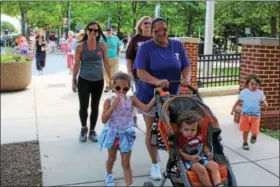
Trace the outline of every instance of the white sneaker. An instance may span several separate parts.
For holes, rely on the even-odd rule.
[[[151,171],[151,178],[154,180],[161,180],[162,176],[160,169],[160,167],[158,163],[156,164],[152,164]]]

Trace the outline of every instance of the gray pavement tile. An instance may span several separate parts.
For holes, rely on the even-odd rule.
[[[105,171],[105,165],[107,157],[107,150],[100,152],[97,144],[91,142],[81,143],[77,141],[77,139],[50,141],[40,142],[41,155],[41,159],[43,170],[43,180],[44,186],[55,185],[63,185],[77,183],[81,183],[87,181],[99,181],[104,179]],[[144,135],[138,134],[135,144],[135,149],[133,150],[131,162],[133,171],[135,176],[140,175],[145,175],[149,174],[151,162],[145,147],[144,142]],[[114,174],[117,179],[123,176],[120,160],[120,156],[119,154],[114,168]],[[168,155],[166,152],[160,152],[162,170],[164,169]]]
[[[36,109],[37,107],[37,117],[49,117],[53,118],[57,116],[76,116],[78,115],[78,111],[79,109],[77,105],[79,104],[69,104],[65,103],[65,105],[59,104],[53,105],[41,104],[37,104]]]
[[[34,98],[33,100],[29,100],[31,101],[25,104],[24,105],[19,103],[18,105],[16,104],[11,105],[7,106],[5,106],[1,104],[1,120],[5,120],[12,119],[10,120],[17,119],[27,118],[31,118],[35,119],[35,111]],[[20,107],[23,106],[25,107]],[[1,99],[2,101],[2,98]]]
[[[249,162],[247,159],[232,151],[226,147],[224,145],[224,153],[228,158],[230,163],[233,164],[247,162]]]
[[[12,107],[27,106],[31,105],[34,106],[34,91],[31,85],[27,89],[19,91],[11,92],[7,92],[1,93],[1,107],[3,111],[6,107]]]
[[[144,183],[148,181],[152,182],[155,186],[159,186],[161,181],[154,181],[148,176],[135,176],[133,179],[133,185],[136,186],[143,186]],[[104,181],[100,182],[91,182],[80,184],[75,184],[69,186],[104,186]],[[115,182],[116,186],[125,186],[125,182],[124,179],[116,179]],[[165,185],[166,186],[172,186],[172,185],[169,179],[167,179]]]
[[[277,158],[272,159],[257,161],[256,163],[262,167],[265,168],[279,177],[279,157]]]
[[[38,117],[38,128],[39,138],[40,142],[47,141],[62,140],[67,139],[71,139],[75,138],[78,139],[79,132],[81,127],[80,122],[78,115],[78,111],[76,111],[77,115],[58,116],[50,117],[47,116],[43,117]]]
[[[36,120],[33,118],[26,118],[22,119],[1,119],[1,144],[8,143],[20,142],[24,141],[37,140],[37,133]]]
[[[223,138],[222,143],[233,151],[244,156],[245,157],[250,160],[258,160],[270,158],[279,157],[279,141],[275,139],[265,135],[261,133],[259,135],[256,144],[249,144],[251,150],[247,151],[242,148],[242,136],[241,132],[239,132],[237,124],[231,124],[223,124],[222,127],[222,132],[223,130],[222,136]]]
[[[239,163],[241,164],[236,164],[232,165],[232,167],[234,174],[235,174],[238,186],[279,186],[279,177],[277,177],[268,172],[267,171],[252,163]]]

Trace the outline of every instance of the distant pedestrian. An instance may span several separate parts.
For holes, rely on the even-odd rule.
[[[72,46],[72,50],[75,55],[75,53],[76,49],[78,45],[81,41],[83,38],[85,34],[85,31],[84,30],[80,30],[79,33],[75,34],[75,39],[76,39]]]
[[[240,104],[242,104],[241,117],[240,116],[239,128],[243,133],[243,149],[248,150],[249,150],[248,139],[248,135],[251,130],[251,141],[250,139],[251,145],[255,143],[257,139],[257,135],[259,134],[260,125],[260,121],[261,105],[266,108],[268,107],[263,91],[259,89],[261,82],[260,78],[256,75],[249,75],[246,80],[245,85],[246,88],[241,91],[237,101],[235,103],[232,109],[231,114],[234,114],[236,107]]]
[[[101,36],[106,40],[105,36],[103,35],[102,30],[100,26],[97,22],[90,22],[86,27],[84,36],[82,40],[78,45],[76,49],[75,56],[75,62],[73,71],[73,75],[72,90],[76,92],[78,86],[78,91],[80,107],[79,113],[82,126],[79,141],[84,142],[87,140],[88,126],[87,128],[88,109],[90,97],[91,95],[91,104],[90,125],[90,129],[88,138],[93,142],[97,142],[97,135],[95,129],[99,111],[99,104],[102,93],[104,86],[104,81],[103,76],[102,65],[104,65],[109,78],[111,81],[111,74],[109,65],[109,61],[107,53],[107,49],[105,44],[99,42]],[[78,72],[79,74],[78,81],[77,78]]]
[[[25,37],[21,37],[21,42],[20,40],[19,46],[20,54],[23,55],[27,55],[28,49],[28,43]]]
[[[119,71],[119,65],[120,45],[120,41],[118,37],[119,36],[113,35],[113,28],[110,26],[109,25],[106,29],[106,39],[107,41],[105,42],[107,46],[108,50],[108,54],[109,60],[110,70],[112,74],[112,76]],[[105,83],[105,88],[104,92],[106,92],[110,91],[109,84],[109,79],[104,68],[103,68]],[[104,42],[102,39],[101,42]]]
[[[51,52],[49,53],[53,53],[54,51],[55,46],[56,48],[56,40],[57,40],[55,36],[55,33],[53,32],[51,32],[49,38],[49,45],[51,48]]]
[[[73,31],[69,31],[68,34],[68,39],[65,41],[66,45],[66,51],[65,49],[66,53],[67,63],[67,67],[69,71],[69,74],[72,74],[74,61],[74,55],[72,50],[72,46],[75,41],[74,34],[74,32]]]
[[[43,35],[38,34],[35,39],[36,39],[35,43],[33,47],[33,54],[35,55],[36,59],[36,67],[38,71],[38,74],[41,75],[43,74],[43,71],[45,67],[46,61],[46,52],[48,48],[48,46],[45,40]]]

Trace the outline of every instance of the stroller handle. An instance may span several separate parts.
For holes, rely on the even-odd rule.
[[[198,94],[198,90],[193,87],[194,86],[188,85],[186,86],[184,87],[186,87],[191,91],[192,91],[193,94]],[[180,81],[177,81],[173,80],[168,82],[171,84],[180,84]],[[160,88],[160,86],[159,86],[155,88]]]

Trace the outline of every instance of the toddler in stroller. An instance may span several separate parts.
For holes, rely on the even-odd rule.
[[[184,162],[183,162],[187,170],[195,172],[200,180],[204,186],[212,186],[212,184],[207,171],[206,168],[210,171],[212,180],[215,187],[221,187],[225,186],[221,183],[221,179],[219,171],[219,167],[217,163],[212,160],[213,156],[208,146],[203,144],[202,139],[200,134],[199,117],[194,111],[184,111],[178,118],[177,123],[179,131],[176,135],[177,145],[176,145],[179,153]]]
[[[236,180],[228,160],[223,151],[223,147],[220,143],[221,139],[220,135],[221,131],[217,120],[209,108],[202,101],[197,91],[193,88],[189,86],[189,89],[193,91],[193,95],[181,95],[167,98],[167,94],[163,94],[159,91],[156,91],[155,98],[156,98],[157,112],[156,116],[158,136],[157,141],[157,147],[164,150],[167,150],[169,154],[169,158],[167,163],[166,170],[163,174],[164,177],[159,186],[164,186],[166,179],[169,178],[173,186],[212,186],[212,183],[217,186],[237,186]],[[185,120],[186,116],[194,115],[199,116],[198,122],[199,126],[195,126],[190,129],[188,125],[186,130],[190,130],[195,135],[187,135],[187,138],[180,132],[186,127]],[[143,186],[153,186],[153,182],[145,182]],[[198,127],[199,132],[199,136],[196,136],[196,127]],[[186,146],[186,144],[192,144],[192,146]],[[210,173],[206,172],[205,166]],[[200,172],[198,171],[196,167],[200,168]],[[193,137],[191,141],[188,137]],[[153,132],[150,136],[154,136]],[[191,161],[195,159],[195,163]]]

